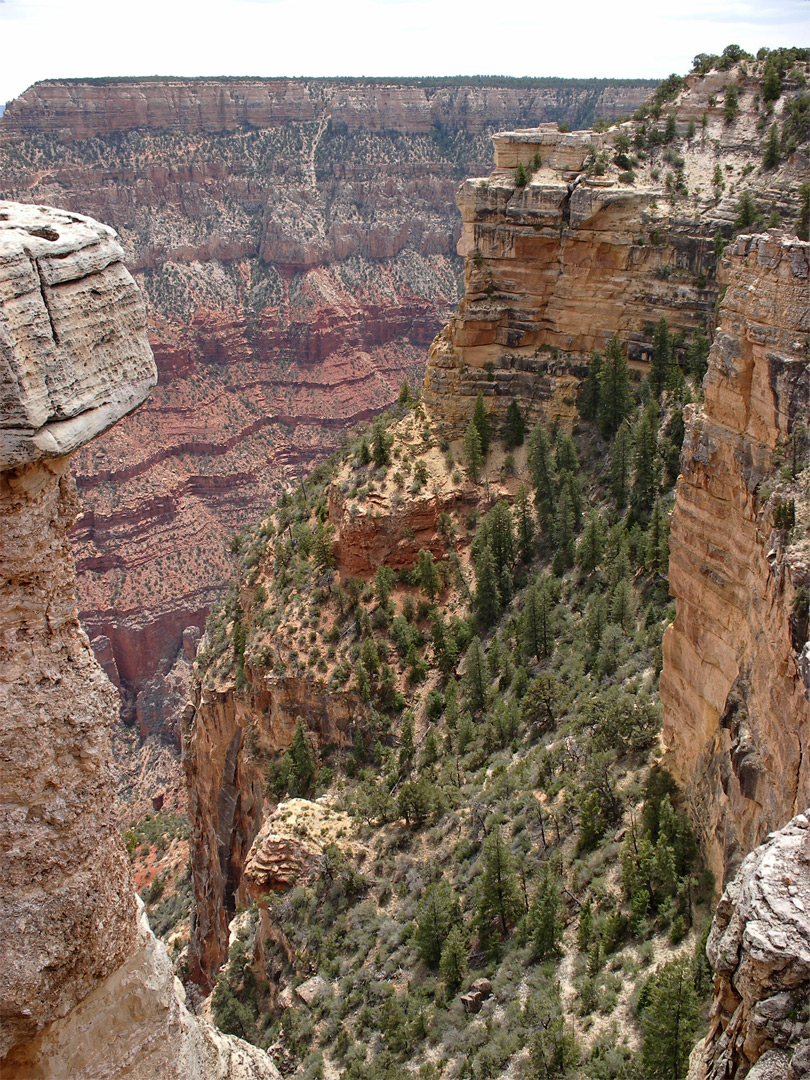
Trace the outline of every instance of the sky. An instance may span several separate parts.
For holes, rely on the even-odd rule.
[[[687,73],[697,52],[720,52],[730,42],[754,52],[761,46],[810,44],[810,0],[679,0],[661,5],[654,0],[568,0],[514,0],[510,3],[473,0],[122,0],[0,0],[0,103],[10,100],[38,79],[119,75],[375,75],[485,75],[661,78],[673,72]]]

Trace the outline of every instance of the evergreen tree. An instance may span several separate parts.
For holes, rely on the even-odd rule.
[[[629,425],[623,423],[616,434],[611,453],[610,475],[611,491],[616,501],[617,509],[621,509],[627,504],[631,465],[632,441]]]
[[[556,467],[559,473],[567,471],[573,474],[577,473],[579,469],[579,461],[575,444],[573,438],[561,429],[559,429],[556,441]]]
[[[550,446],[547,434],[542,422],[538,422],[529,436],[527,456],[527,464],[535,490],[535,500],[538,506],[547,508],[551,505],[554,495],[554,474]]]
[[[634,474],[631,498],[631,505],[636,518],[642,521],[647,520],[657,494],[658,482],[658,410],[654,402],[650,402],[636,426],[633,437],[634,449]]]
[[[732,125],[737,118],[739,111],[739,103],[737,87],[732,81],[727,85],[725,93],[723,114],[726,125]]]
[[[515,512],[518,552],[521,561],[525,563],[530,561],[534,553],[534,543],[535,527],[529,502],[526,486],[521,484],[516,494],[515,503]]]
[[[431,551],[423,548],[419,552],[416,569],[416,573],[419,583],[429,600],[433,602],[441,590],[442,582],[440,573]]]
[[[475,425],[479,435],[482,455],[486,457],[491,442],[492,434],[492,427],[490,418],[487,409],[483,393],[479,392],[476,401],[473,414],[472,421]]]
[[[510,568],[515,560],[515,537],[511,510],[506,500],[500,500],[484,518],[476,535],[473,547],[474,556],[485,546],[489,547],[494,559],[496,568],[499,574],[506,568]]]
[[[575,510],[571,502],[569,489],[566,484],[560,490],[553,519],[552,534],[556,549],[560,552],[567,553],[569,546],[574,540],[576,528],[576,519]]]
[[[597,568],[602,558],[604,547],[604,530],[601,517],[596,511],[592,511],[589,515],[577,549],[577,561],[584,574],[590,574]]]
[[[289,781],[288,788],[291,795],[305,797],[309,797],[314,786],[317,773],[317,766],[308,730],[303,719],[299,717],[297,721],[292,743],[286,756],[287,760]]]
[[[493,929],[496,925],[503,937],[519,916],[522,909],[513,859],[499,828],[495,827],[488,835],[483,846],[478,908],[478,918],[479,936],[482,942],[491,942]]]
[[[580,415],[586,421],[596,420],[599,414],[601,386],[600,381],[602,366],[602,356],[600,352],[594,351],[591,356],[586,377],[582,384],[578,407]]]
[[[778,64],[769,62],[766,66],[762,88],[762,92],[763,100],[768,103],[778,100],[782,92],[782,82]]]
[[[377,467],[386,467],[390,462],[390,450],[388,438],[382,424],[378,422],[374,427],[372,437],[372,456],[374,463]]]
[[[608,622],[607,605],[603,593],[597,593],[588,605],[586,623],[586,633],[588,645],[595,655],[600,645],[603,633]]]
[[[504,425],[503,436],[505,448],[511,450],[523,445],[525,437],[525,423],[519,406],[516,400],[512,399],[507,409]]]
[[[400,740],[398,760],[398,766],[401,772],[410,771],[413,760],[415,750],[414,743],[414,726],[412,713],[408,711],[403,718],[400,733]]]
[[[484,709],[486,702],[487,689],[489,682],[486,660],[479,637],[474,637],[468,647],[465,657],[464,673],[463,680],[467,703],[472,712],[479,713]]]
[[[590,946],[594,928],[594,921],[593,906],[589,896],[581,906],[577,934],[577,947],[580,952],[585,952]]]
[[[768,137],[765,146],[763,158],[763,169],[767,171],[776,168],[780,161],[780,144],[778,126],[775,121],[770,127]]]
[[[501,612],[502,602],[498,570],[490,547],[486,545],[477,555],[475,563],[475,571],[477,583],[475,598],[475,606],[478,620],[485,629],[493,625]]]
[[[477,483],[483,461],[483,456],[480,435],[475,423],[472,419],[466,428],[463,440],[463,452],[466,465],[466,471],[468,476],[473,482]]]
[[[662,393],[668,383],[670,368],[673,361],[672,341],[668,329],[666,321],[663,317],[655,326],[649,378],[651,390],[656,399],[660,399]]]
[[[645,538],[645,566],[648,571],[667,575],[669,558],[668,527],[667,516],[661,505],[660,500],[656,499],[653,505],[648,529]]]
[[[805,241],[810,240],[810,182],[803,182],[799,188],[800,208],[796,226],[796,234],[799,239]]]
[[[710,343],[702,323],[699,323],[689,348],[687,361],[689,370],[697,382],[702,382],[708,367],[708,357],[710,349]]]
[[[468,965],[468,947],[466,935],[462,926],[457,923],[449,931],[441,953],[440,964],[440,975],[450,994],[456,993],[466,976]]]
[[[632,631],[635,620],[635,615],[632,594],[629,583],[626,579],[622,579],[617,584],[612,594],[610,608],[610,621],[620,626],[627,634]]]
[[[379,603],[383,606],[387,605],[394,583],[394,576],[392,571],[388,566],[381,564],[377,569],[375,576],[375,593]]]
[[[694,984],[689,956],[682,956],[657,969],[654,978],[650,980],[646,1003],[640,1015],[643,1036],[642,1047],[642,1060],[645,1076],[651,1080],[682,1080],[688,1071],[689,1057],[700,1023],[700,1006]]]
[[[439,967],[444,945],[451,928],[458,919],[458,906],[454,902],[451,887],[445,882],[435,882],[427,886],[416,908],[414,940],[421,959],[428,966],[435,969]]]
[[[431,620],[431,640],[433,652],[433,662],[443,676],[447,679],[454,669],[458,654],[458,649],[452,636],[447,633],[446,627],[440,612],[434,610]]]
[[[548,657],[553,650],[555,637],[553,609],[553,603],[547,587],[538,588],[534,585],[527,593],[520,626],[522,653],[527,659]]]
[[[367,465],[371,460],[371,453],[367,439],[364,436],[361,440],[356,455],[356,461],[361,466]]]
[[[750,191],[746,190],[740,196],[736,205],[736,215],[734,223],[735,230],[754,230],[761,227],[763,223],[763,216],[756,203]]]
[[[622,344],[617,335],[613,337],[606,350],[604,362],[600,377],[600,396],[599,417],[602,434],[606,438],[615,435],[623,421],[629,416],[632,410],[632,396],[627,361]]]
[[[408,406],[414,401],[408,379],[405,377],[401,385],[398,401],[399,406]]]
[[[530,683],[521,705],[521,719],[530,728],[539,733],[554,730],[557,724],[557,714],[563,695],[563,685],[555,676],[547,672],[543,672]]]
[[[564,925],[562,915],[559,888],[547,866],[529,913],[529,927],[533,952],[536,959],[543,960],[561,955],[561,942]]]

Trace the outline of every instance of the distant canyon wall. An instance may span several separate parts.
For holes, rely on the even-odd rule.
[[[428,345],[457,302],[457,214],[452,195],[460,177],[489,168],[492,130],[552,119],[578,126],[596,116],[630,112],[648,95],[650,84],[568,84],[557,86],[362,84],[323,80],[147,80],[39,82],[10,104],[0,124],[1,194],[89,213],[116,226],[131,269],[149,301],[149,335],[160,374],[160,386],[132,421],[79,452],[74,465],[85,512],[72,533],[76,547],[81,616],[112,679],[123,686],[133,718],[141,714],[132,696],[157,669],[166,676],[186,626],[203,624],[205,612],[231,574],[229,537],[260,515],[285,482],[336,445],[342,432],[393,402],[403,378],[420,383]]]
[[[721,884],[732,877],[742,858],[767,836],[810,803],[810,759],[806,751],[810,729],[810,667],[807,648],[810,577],[807,422],[810,417],[810,245],[778,234],[738,238],[723,268],[725,292],[705,383],[705,402],[689,415],[671,529],[670,585],[677,604],[677,617],[665,636],[661,689],[668,763],[683,784],[711,866]]]

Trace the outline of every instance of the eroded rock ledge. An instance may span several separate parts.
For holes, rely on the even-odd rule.
[[[165,951],[137,909],[126,855],[115,823],[109,733],[118,708],[115,690],[97,663],[78,620],[73,557],[66,533],[80,510],[68,454],[127,413],[146,396],[157,375],[146,337],[144,306],[111,230],[89,219],[43,208],[0,203],[0,759],[3,771],[0,810],[0,1073],[9,1080],[102,1080],[125,1075],[144,1080],[198,1079],[271,1080],[279,1075],[265,1054],[198,1022],[185,1007]]]
[[[727,887],[717,909],[706,952],[715,973],[715,995],[709,1036],[694,1050],[689,1080],[717,1080],[730,1076],[761,1080],[800,1080],[810,1075],[810,809],[792,820],[744,859],[736,879]]]
[[[810,326],[810,244],[774,233],[738,239],[723,269],[727,287],[704,386],[705,404],[689,416],[671,528],[670,586],[677,603],[677,617],[665,636],[661,692],[668,763],[684,786],[707,856],[719,882],[728,881],[746,853],[810,802],[810,761],[805,751],[810,724],[809,688],[801,674],[801,657],[807,635],[808,540],[807,472],[791,479],[792,439],[800,446],[810,409],[810,368],[805,344]],[[796,529],[780,528],[779,507],[795,506]]]

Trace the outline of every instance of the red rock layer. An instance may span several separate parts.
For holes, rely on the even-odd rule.
[[[810,374],[805,343],[810,326],[810,245],[775,235],[738,238],[726,271],[728,282],[705,385],[705,403],[689,418],[671,530],[670,586],[677,602],[677,618],[666,634],[661,688],[667,761],[685,788],[717,882],[728,880],[744,855],[810,802],[810,761],[806,752],[810,722],[809,683],[801,677],[800,660],[805,634],[797,641],[795,627],[806,625],[807,599],[798,592],[810,579],[805,532],[808,524],[805,491],[782,477],[774,452],[794,435],[800,438],[810,412]],[[774,510],[779,500],[796,497],[797,527],[792,533],[774,527]],[[770,500],[768,485],[778,487]]]

